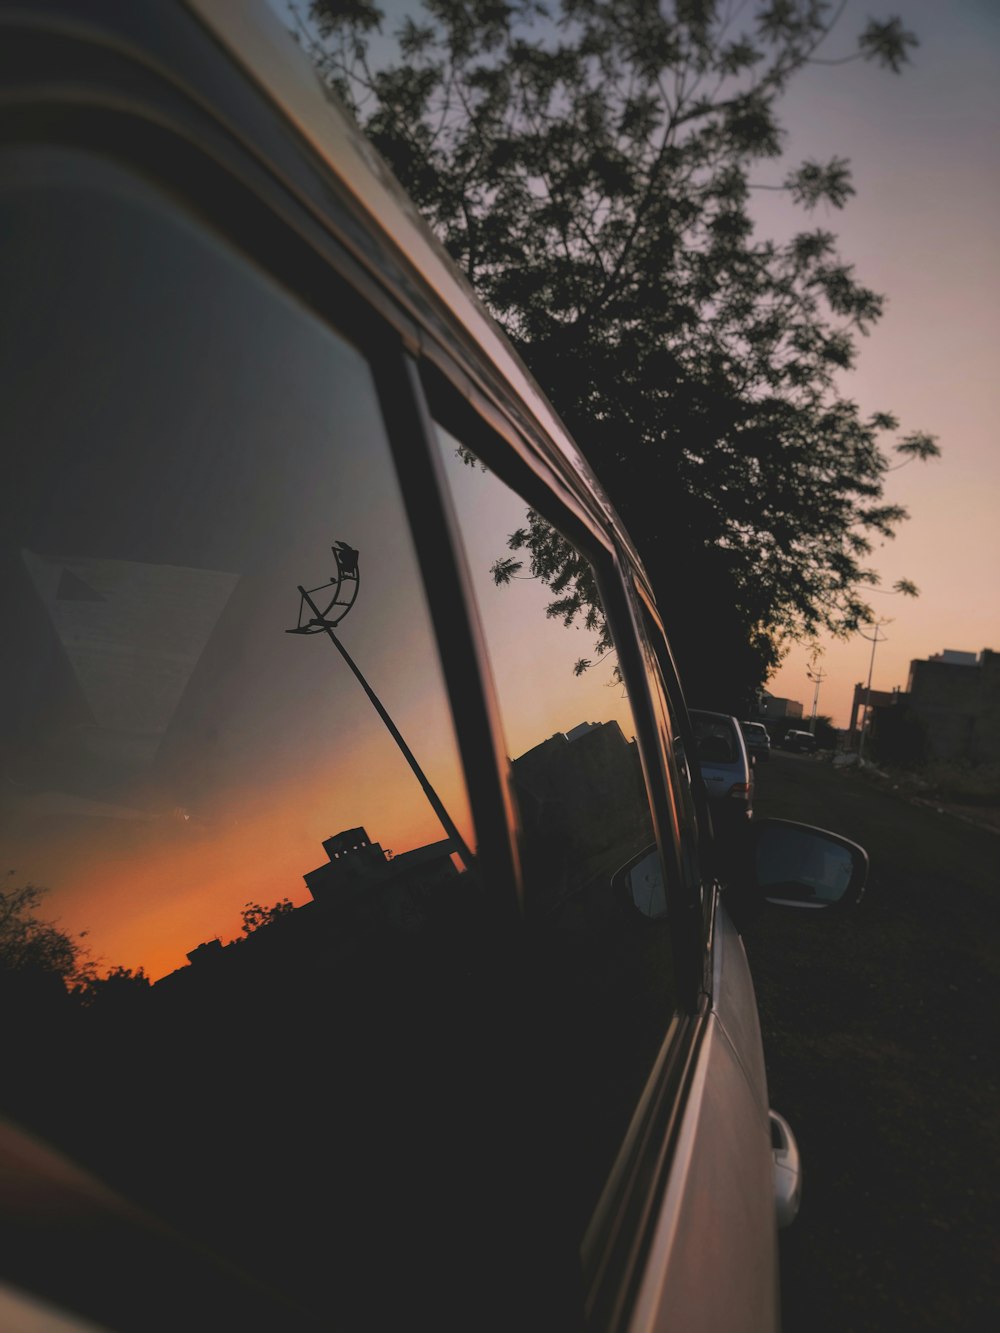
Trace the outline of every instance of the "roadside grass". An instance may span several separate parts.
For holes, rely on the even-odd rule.
[[[895,776],[854,767],[837,771],[821,761],[779,757],[761,783],[757,814],[798,819],[840,832],[867,847],[871,860],[869,889],[857,910],[825,920],[774,910],[751,923],[743,933],[757,989],[771,1100],[794,1127],[804,1158],[803,1212],[780,1239],[784,1333],[980,1333],[997,1327],[1000,1293],[995,1204],[1000,1183],[1000,1081],[998,1077],[1000,970],[1000,849],[992,833],[936,814],[944,798],[893,788]]]
[[[903,768],[878,762],[853,765],[842,770],[876,787],[930,807],[941,813],[948,813],[1000,832],[1000,764],[953,761],[932,761],[917,769]]]

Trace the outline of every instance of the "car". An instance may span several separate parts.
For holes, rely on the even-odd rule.
[[[741,728],[735,717],[719,712],[691,709],[689,713],[694,731],[700,772],[706,788],[714,827],[721,836],[728,836],[734,829],[738,830],[752,817],[754,784],[752,766]]]
[[[810,732],[802,730],[791,730],[786,733],[784,740],[784,748],[792,752],[812,754],[816,752],[817,746],[815,735]]]
[[[839,834],[777,819],[749,820],[752,782],[744,767],[717,801],[705,793],[709,736],[747,757],[734,719],[690,716],[658,599],[627,529],[536,381],[270,7],[225,1],[0,0],[5,76],[0,153],[4,348],[0,374],[11,463],[0,493],[0,601],[3,611],[0,826],[6,868],[0,916],[0,1002],[5,1008],[0,1152],[0,1325],[16,1328],[477,1330],[481,1333],[696,1329],[709,1333],[773,1333],[778,1327],[777,1230],[795,1217],[802,1178],[793,1130],[769,1102],[761,1032],[739,924],[754,914],[794,913],[805,929],[853,906],[865,885],[866,854]],[[511,534],[538,521],[589,605],[585,623],[567,630],[536,581],[491,576]],[[723,875],[709,804],[742,814]]]
[[[740,721],[740,726],[748,752],[751,758],[758,761],[766,761],[770,758],[771,740],[766,727],[762,723],[747,721]]]

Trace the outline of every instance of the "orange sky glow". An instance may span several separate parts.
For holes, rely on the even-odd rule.
[[[225,809],[208,822],[175,810],[153,821],[87,817],[63,837],[43,844],[32,839],[19,864],[33,882],[52,887],[43,912],[71,935],[87,932],[83,941],[102,972],[112,966],[141,967],[152,980],[186,964],[186,953],[207,940],[220,937],[224,943],[241,935],[241,910],[248,901],[268,906],[287,896],[297,907],[311,898],[302,876],[326,861],[322,840],[346,828],[365,826],[372,840],[397,853],[440,840],[446,836],[419,785],[388,733],[379,724],[370,728],[363,746],[352,751],[349,769],[331,764],[328,772],[263,790],[255,782],[227,794]],[[424,747],[419,757],[466,842],[475,845],[464,789],[445,741],[435,750]],[[6,850],[18,858],[16,843]]]

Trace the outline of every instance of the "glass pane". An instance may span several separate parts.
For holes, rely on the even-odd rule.
[[[520,498],[441,430],[441,452],[463,535],[501,709],[514,788],[520,808],[527,919],[531,936],[537,1020],[559,1123],[573,1223],[581,1233],[599,1195],[673,1015],[675,998],[662,860],[656,848],[630,701],[619,675],[614,644],[604,637],[604,618],[592,567],[558,534],[540,535],[535,547],[539,566],[548,568],[548,582],[533,575],[530,551],[511,534],[530,535],[534,519]]]
[[[460,854],[474,833],[420,576],[368,368],[357,351],[159,194],[94,158],[51,150],[9,150],[1,159],[3,311],[0,374],[11,469],[0,494],[0,594],[5,632],[0,723],[0,839],[7,876],[0,905],[0,1004],[8,1001],[4,1109],[68,1147],[133,1195],[167,1210],[242,1257],[273,1245],[267,1277],[287,1264],[324,1272],[303,1187],[326,1188],[328,1208],[351,1211],[353,1249],[379,1251],[391,1232],[359,1203],[392,1167],[392,1151],[371,1163],[372,1142],[408,1142],[409,1132],[386,1123],[390,1083],[414,1073],[440,995],[467,973],[477,898]],[[330,635],[300,633],[300,589],[328,584],[311,597],[356,665],[422,769],[422,781]]]

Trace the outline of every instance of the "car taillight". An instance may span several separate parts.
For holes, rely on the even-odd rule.
[[[751,784],[745,783],[736,783],[729,789],[728,796],[740,799],[744,799],[748,798],[751,790]]]

